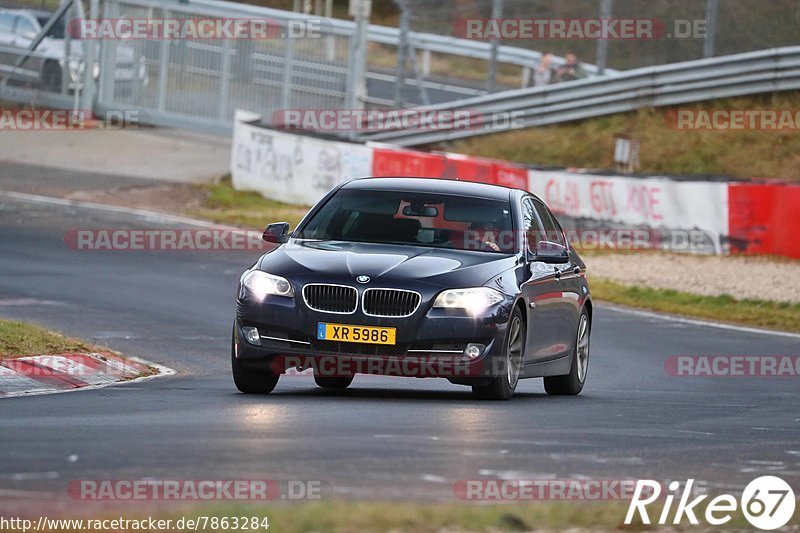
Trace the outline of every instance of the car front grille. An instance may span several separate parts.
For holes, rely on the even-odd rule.
[[[338,355],[342,355],[396,357],[406,355],[406,345],[379,345],[341,342],[331,341],[316,340],[312,342],[312,350],[318,353],[330,353]]]
[[[331,313],[346,314],[350,314],[354,313],[357,307],[357,300],[358,296],[356,288],[338,285],[320,284],[309,284],[304,286],[302,291],[304,300],[307,306],[313,310]]]
[[[417,292],[394,289],[366,289],[363,295],[363,310],[366,315],[381,317],[406,317],[412,315],[417,309],[421,302],[421,295]]]

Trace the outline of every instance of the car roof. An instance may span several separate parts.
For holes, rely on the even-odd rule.
[[[53,12],[38,10],[4,8],[0,8],[0,13],[4,13],[14,15],[25,15],[32,16],[35,18],[47,17],[48,18],[52,16]]]
[[[483,183],[451,179],[439,178],[409,177],[370,177],[357,179],[346,183],[342,188],[348,190],[375,190],[430,193],[482,198],[508,201],[511,193],[514,189],[502,186]]]

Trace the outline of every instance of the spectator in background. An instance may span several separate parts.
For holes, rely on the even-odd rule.
[[[576,55],[572,53],[568,53],[565,58],[566,60],[565,64],[558,69],[557,76],[559,82],[571,81],[584,78],[585,74],[578,60]]]
[[[533,85],[537,87],[548,85],[551,83],[553,72],[551,64],[552,64],[552,54],[546,51],[542,56],[538,65],[534,70],[533,79]]]

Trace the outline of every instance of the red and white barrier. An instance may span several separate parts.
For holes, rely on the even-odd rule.
[[[260,119],[259,115],[238,111],[235,127],[231,166],[234,188],[260,191],[265,197],[281,201],[311,205],[339,182],[360,177],[408,176],[459,179],[527,189],[541,198],[556,212],[575,219],[619,227],[685,231],[699,230],[712,237],[714,253],[769,254],[800,258],[800,185],[772,182],[734,182],[674,179],[666,177],[639,177],[594,175],[581,172],[532,170],[516,163],[442,152],[423,152],[374,143],[364,145],[317,139],[266,129],[255,125]]]
[[[369,175],[372,170],[372,149],[363,145],[325,140],[266,129],[251,124],[260,120],[261,116],[237,110],[231,158],[232,182],[235,189],[259,191],[265,197],[283,202],[312,205],[337,184],[345,180]]]
[[[51,393],[84,388],[97,388],[146,376],[161,374],[172,373],[164,367],[156,368],[144,363],[123,358],[111,353],[97,354],[82,354],[70,353],[55,355],[43,355],[10,359],[0,359],[0,398],[5,397]]]

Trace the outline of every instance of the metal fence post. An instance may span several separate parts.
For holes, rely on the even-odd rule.
[[[231,39],[225,39],[222,53],[223,53],[221,69],[220,86],[220,99],[218,113],[218,119],[223,122],[227,119],[229,87],[229,81],[231,66],[231,62],[232,46]]]
[[[159,82],[157,98],[157,106],[158,110],[163,112],[166,107],[166,95],[168,83],[170,56],[170,40],[164,38],[161,42],[161,53],[159,69]],[[163,17],[168,20],[170,17],[170,12],[167,10],[163,10]]]
[[[85,65],[83,79],[83,89],[81,107],[84,110],[90,110],[94,111],[96,96],[96,86],[94,76],[94,65],[98,63],[97,42],[94,38],[84,42],[84,49]],[[99,19],[99,0],[90,0],[89,19]]]
[[[706,34],[704,42],[703,53],[703,58],[709,58],[715,56],[715,45],[718,9],[718,0],[707,0],[706,9]]]
[[[100,56],[100,75],[98,96],[98,100],[103,103],[108,104],[113,100],[115,83],[116,57],[116,42],[112,39],[105,39],[101,41]],[[119,5],[113,0],[105,0],[103,12],[105,17],[110,18],[114,18],[118,16],[119,12]]]
[[[397,0],[397,3],[401,9],[400,22],[400,28],[399,40],[397,50],[394,96],[394,104],[396,108],[402,108],[404,104],[403,90],[405,85],[405,80],[408,45],[408,37],[410,22],[410,15],[408,6],[404,0]]]
[[[368,41],[369,21],[371,9],[371,0],[351,0],[352,14],[355,18],[356,25],[350,48],[350,53],[348,75],[349,73],[347,92],[347,107],[351,109],[358,109],[363,108],[364,104],[363,98],[366,94],[365,74],[366,70],[366,50]]]
[[[293,38],[287,34],[285,41],[285,49],[283,71],[283,81],[281,103],[283,109],[288,109],[291,107],[293,75],[294,51],[294,38]]]
[[[607,65],[609,42],[607,38],[598,39],[597,44],[596,57],[597,75],[603,75]],[[600,11],[600,20],[610,19],[612,16],[612,4],[613,0],[601,0]]]
[[[496,88],[498,55],[499,39],[494,38],[491,42],[491,46],[489,62],[489,69],[487,78],[486,89],[489,92],[493,92]],[[496,20],[502,18],[503,7],[502,0],[493,0],[491,14],[491,18]]]

